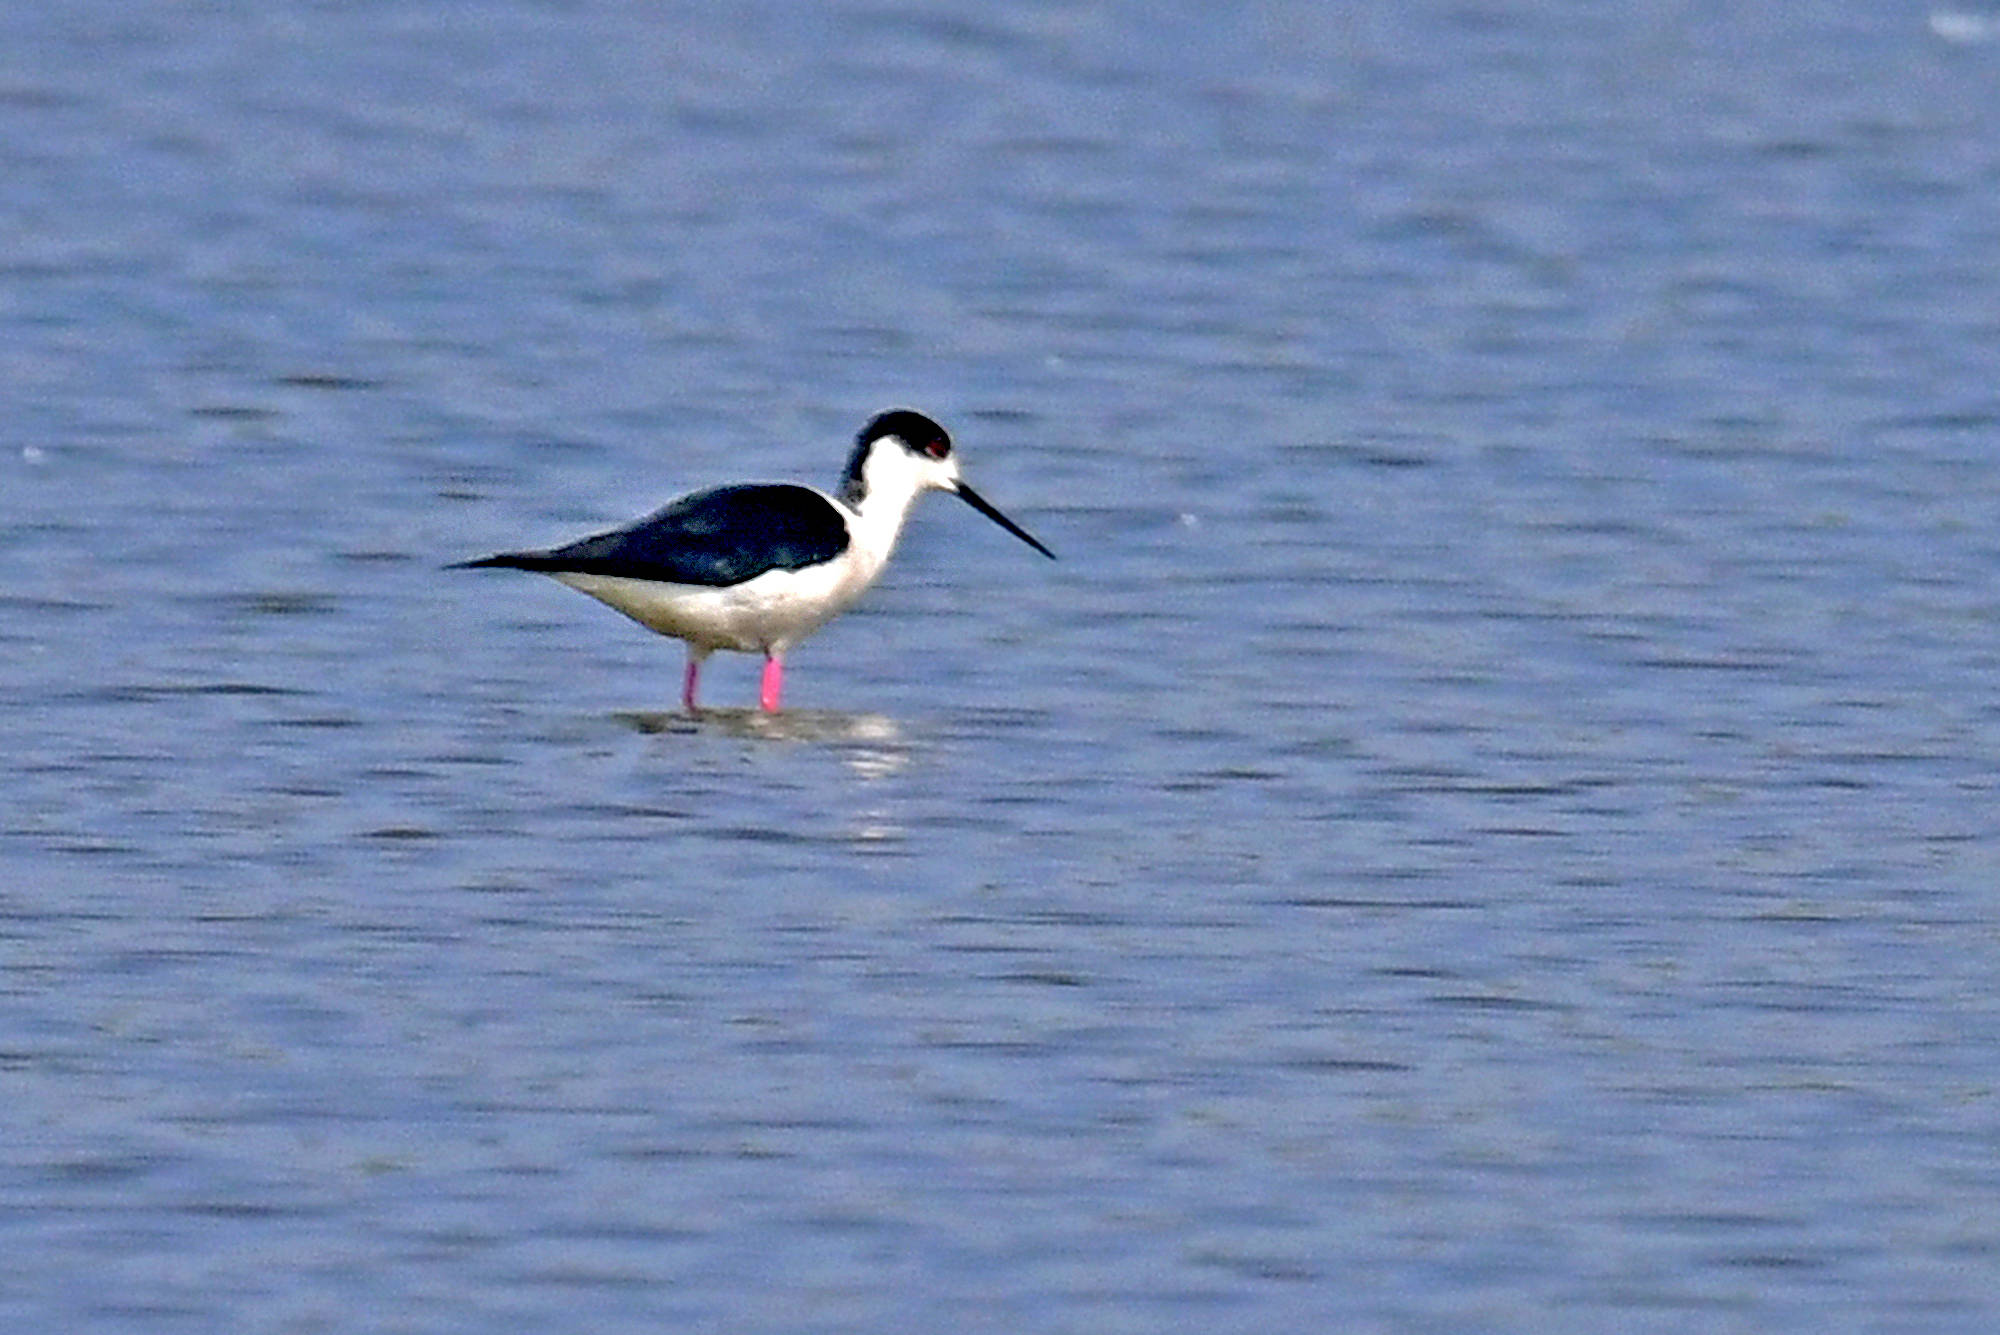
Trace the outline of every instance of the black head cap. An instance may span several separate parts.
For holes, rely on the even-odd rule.
[[[859,432],[842,480],[842,498],[857,505],[866,491],[862,470],[871,448],[879,441],[893,437],[912,453],[938,460],[946,459],[953,449],[950,437],[943,427],[922,413],[906,409],[893,409],[878,414]]]

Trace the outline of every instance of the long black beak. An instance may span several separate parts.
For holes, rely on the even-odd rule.
[[[1055,554],[1034,537],[999,511],[968,486],[961,482],[955,485],[957,494],[975,509],[1050,559],[1055,559]]]

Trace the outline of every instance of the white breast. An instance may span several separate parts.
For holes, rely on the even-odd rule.
[[[655,631],[710,650],[725,649],[753,653],[782,653],[852,604],[881,571],[882,561],[852,549],[832,562],[796,571],[774,570],[732,587],[711,587],[569,572],[555,572],[556,579],[601,601]]]

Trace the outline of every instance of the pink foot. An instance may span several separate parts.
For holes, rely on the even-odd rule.
[[[768,655],[765,661],[761,680],[760,703],[764,712],[775,712],[779,709],[782,691],[783,669],[781,659],[775,655]]]
[[[684,674],[682,700],[683,708],[691,713],[697,710],[696,699],[700,664],[699,660],[690,655],[687,661]]]

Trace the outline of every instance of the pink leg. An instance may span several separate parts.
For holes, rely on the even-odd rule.
[[[683,708],[692,714],[697,708],[696,697],[701,659],[691,652],[687,659],[684,675],[682,700]]]
[[[774,653],[766,656],[761,682],[760,703],[764,712],[775,712],[779,709],[782,691],[783,671],[781,658]]]

